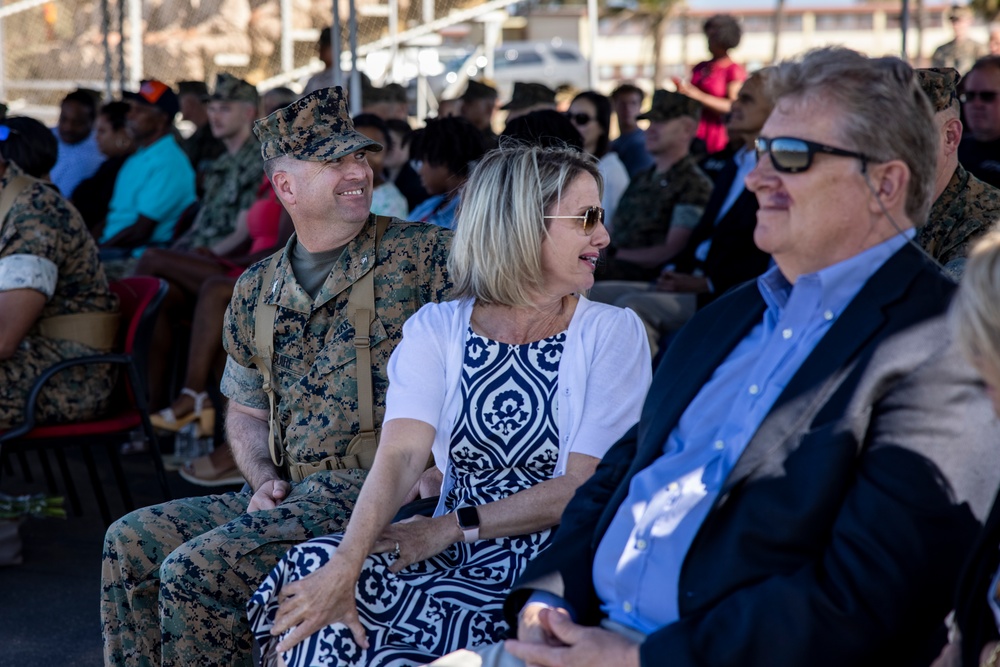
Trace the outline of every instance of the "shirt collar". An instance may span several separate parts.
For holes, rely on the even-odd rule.
[[[915,229],[910,228],[854,256],[813,273],[801,275],[794,286],[780,272],[779,266],[773,266],[758,278],[758,287],[769,309],[780,311],[787,305],[793,289],[797,285],[817,285],[820,293],[818,306],[823,313],[829,312],[834,316],[839,315],[861,290],[864,285],[881,266],[915,235]]]

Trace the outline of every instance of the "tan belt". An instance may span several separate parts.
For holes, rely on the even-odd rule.
[[[92,312],[49,317],[41,319],[38,324],[40,333],[44,338],[74,341],[100,351],[108,351],[114,348],[117,336],[120,319],[120,313]]]
[[[315,462],[307,463],[298,463],[285,451],[284,456],[290,480],[294,482],[299,482],[314,473],[326,470],[363,469],[371,470],[381,430],[376,428],[375,432],[360,433],[354,436],[348,445],[345,456],[330,456]]]

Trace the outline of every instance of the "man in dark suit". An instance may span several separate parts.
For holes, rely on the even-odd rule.
[[[931,109],[909,66],[895,58],[870,59],[845,49],[824,49],[778,67],[771,82],[777,102],[758,139],[759,161],[746,183],[761,203],[754,239],[777,263],[756,282],[735,289],[702,311],[677,334],[653,383],[638,426],[614,446],[565,510],[555,543],[532,564],[505,603],[519,640],[505,642],[506,654],[533,665],[786,666],[928,665],[945,641],[944,624],[960,566],[969,553],[1000,481],[997,453],[1000,434],[978,377],[955,347],[945,316],[954,286],[911,245],[914,221],[924,221],[932,196],[935,148]]]
[[[588,295],[591,299],[631,309],[637,313],[646,327],[652,354],[656,356],[662,336],[678,329],[692,317],[697,309],[703,307],[734,286],[756,277],[768,268],[769,255],[757,248],[753,241],[753,231],[756,224],[757,201],[755,195],[744,187],[744,179],[756,163],[753,143],[772,109],[773,103],[765,88],[769,69],[753,73],[743,84],[727,121],[727,128],[731,141],[741,145],[725,161],[715,180],[713,191],[699,222],[680,254],[663,270],[656,282],[618,281],[599,281]]]

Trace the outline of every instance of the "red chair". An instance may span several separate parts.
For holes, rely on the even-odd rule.
[[[111,290],[119,297],[121,317],[119,343],[113,352],[62,361],[47,369],[35,382],[28,396],[24,421],[18,426],[0,434],[0,451],[22,454],[24,450],[38,450],[50,489],[56,485],[43,450],[49,448],[54,449],[71,505],[78,516],[83,512],[62,450],[68,446],[80,446],[101,514],[106,526],[111,523],[112,518],[90,447],[99,444],[105,445],[126,511],[134,510],[134,503],[121,464],[119,452],[121,443],[130,441],[131,431],[141,428],[147,439],[157,478],[165,500],[172,499],[158,441],[150,421],[147,402],[146,363],[157,315],[168,289],[167,283],[159,278],[140,276],[111,283]],[[37,399],[45,383],[58,372],[70,366],[111,363],[119,368],[118,386],[108,413],[89,421],[51,425],[36,424]]]

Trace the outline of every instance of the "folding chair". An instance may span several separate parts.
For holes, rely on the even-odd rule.
[[[27,398],[24,422],[0,435],[0,451],[20,453],[26,450],[38,450],[50,489],[54,486],[54,479],[44,454],[45,449],[54,449],[70,503],[78,517],[83,512],[67,465],[63,449],[69,446],[80,446],[88,473],[103,520],[109,526],[112,518],[90,446],[105,444],[126,512],[134,509],[134,503],[122,468],[119,450],[122,443],[129,441],[133,430],[141,428],[147,439],[157,479],[165,500],[172,499],[156,434],[149,420],[146,377],[147,361],[156,316],[168,289],[167,283],[159,278],[141,276],[125,278],[111,283],[111,289],[119,297],[121,320],[118,344],[114,352],[61,361],[48,368],[35,382]],[[111,364],[119,368],[118,387],[111,405],[106,413],[93,419],[71,423],[46,425],[37,423],[36,409],[38,396],[49,379],[68,367],[92,364]]]

